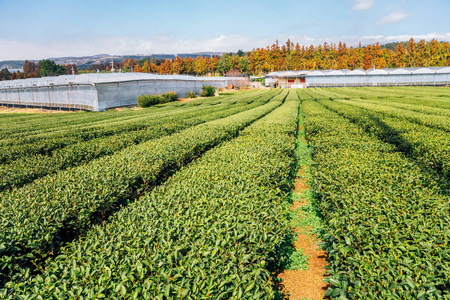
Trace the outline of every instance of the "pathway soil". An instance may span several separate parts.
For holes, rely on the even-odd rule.
[[[16,108],[10,107],[0,106],[0,113],[72,113],[72,111],[56,110],[52,110],[36,108]]]
[[[316,237],[306,232],[311,228],[297,229],[297,240],[295,244],[296,251],[302,249],[305,255],[309,256],[308,263],[308,270],[285,270],[277,276],[282,279],[281,284],[284,288],[283,294],[286,295],[286,299],[296,300],[305,299],[323,299],[329,284],[323,282],[325,271],[327,255],[325,251],[321,250],[317,244],[319,241]],[[300,195],[305,191],[309,189],[305,176],[306,170],[304,165],[300,171],[301,178],[297,178],[294,185],[295,189],[294,191]],[[308,200],[301,196],[299,201],[294,201],[291,210],[308,204]]]

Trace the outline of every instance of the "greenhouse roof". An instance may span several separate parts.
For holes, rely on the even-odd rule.
[[[444,67],[440,68],[440,69],[435,72],[437,73],[445,73],[450,74],[450,67]]]
[[[413,71],[414,74],[427,74],[433,73],[437,72],[429,68],[420,68]]]
[[[450,67],[428,67],[426,68],[416,67],[414,68],[394,68],[372,69],[368,69],[367,72],[361,69],[347,70],[349,69],[333,70],[316,70],[308,71],[304,70],[296,71],[285,71],[271,72],[264,77],[277,77],[282,78],[291,77],[314,76],[332,76],[355,75],[400,75],[423,74],[442,73],[446,73],[450,74]]]
[[[325,73],[323,71],[315,70],[316,71],[312,71],[307,75],[312,76],[325,76]]]
[[[226,77],[198,77],[186,75],[160,75],[145,73],[95,73],[93,74],[69,75],[64,75],[53,77],[47,77],[0,81],[0,88],[5,88],[43,86],[57,85],[78,84],[97,84],[129,81],[144,80],[172,80],[197,81],[232,80],[237,79],[242,80],[242,78]]]
[[[390,72],[390,74],[395,75],[402,75],[411,74],[411,71],[407,71],[407,70],[399,68],[400,69],[396,69]]]
[[[368,69],[367,72],[368,75],[386,75],[390,73],[386,70],[380,69]]]
[[[347,73],[347,75],[366,75],[366,72],[362,69],[355,69]]]

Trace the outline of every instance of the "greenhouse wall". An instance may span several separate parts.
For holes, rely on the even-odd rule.
[[[306,83],[307,87],[337,87],[366,86],[409,86],[413,85],[424,86],[435,86],[450,85],[450,74],[413,74],[411,75],[359,75],[351,76],[353,75],[335,76],[307,76]]]
[[[19,107],[34,107],[54,109],[73,109],[101,111],[111,108],[136,105],[138,96],[142,94],[157,94],[174,91],[181,97],[185,97],[190,90],[199,94],[204,85],[212,85],[216,88],[226,87],[230,84],[237,86],[245,85],[249,79],[240,77],[201,77],[170,75],[161,75],[130,73],[124,74],[105,74],[67,75],[55,77],[48,77],[37,79],[31,79],[7,81],[0,82],[0,105]]]
[[[377,69],[370,69],[366,71],[362,70],[325,70],[303,71],[293,71],[273,72],[268,74],[265,78],[270,79],[271,86],[276,86],[279,80],[280,83],[287,78],[291,78],[306,77],[306,87],[331,87],[376,86],[441,86],[450,85],[450,67],[430,67],[428,68]]]

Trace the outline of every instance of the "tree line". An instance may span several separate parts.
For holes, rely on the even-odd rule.
[[[126,59],[120,65],[123,71],[143,72],[161,74],[215,75],[238,74],[262,75],[275,71],[300,70],[345,69],[394,68],[450,66],[450,42],[440,42],[434,39],[428,42],[424,40],[417,42],[412,38],[406,42],[392,43],[382,46],[378,43],[355,47],[347,47],[346,43],[330,44],[326,43],[316,46],[312,45],[308,47],[293,44],[289,39],[282,47],[277,42],[265,48],[256,48],[249,52],[242,52],[225,54],[219,57],[206,57],[200,56],[196,58],[187,57],[183,59],[179,57],[173,60],[137,59]]]
[[[48,76],[55,76],[74,73],[78,75],[79,68],[74,64],[60,65],[51,60],[43,60],[38,62],[34,62],[26,60],[23,66],[23,72],[19,71],[13,72],[9,72],[9,70],[5,68],[0,71],[0,80],[12,80],[17,79],[36,78]]]
[[[354,69],[385,68],[417,67],[450,66],[450,42],[440,42],[434,39],[430,41],[421,40],[417,42],[412,38],[406,42],[392,43],[382,46],[378,43],[372,45],[353,47],[349,47],[344,43],[332,44],[324,43],[320,45],[307,47],[288,41],[280,46],[278,41],[271,46],[264,48],[256,48],[249,52],[244,52],[240,50],[236,53],[230,53],[219,56],[199,56],[195,58],[188,57],[182,58],[178,56],[174,59],[166,59],[144,58],[139,60],[132,58],[127,58],[120,62],[113,62],[114,70],[125,72],[137,72],[161,74],[181,74],[203,76],[208,76],[232,74],[240,74],[263,75],[269,72],[291,70]],[[23,68],[23,72],[15,72],[11,73],[6,69],[0,70],[0,80],[4,80],[50,76],[83,72],[111,71],[111,63],[92,64],[87,70],[78,70],[77,65],[58,65],[49,60],[44,60],[37,63],[26,61]]]
[[[436,39],[429,42],[421,39],[417,44],[412,37],[407,43],[397,43],[395,50],[391,48],[383,47],[378,43],[362,47],[361,44],[357,47],[347,47],[345,43],[333,44],[324,43],[323,45],[313,46],[307,47],[295,45],[289,40],[280,47],[277,42],[270,47],[254,49],[249,55],[250,59],[250,69],[252,74],[262,74],[273,71],[296,70],[350,69],[389,68],[416,67],[450,66],[450,44],[447,42],[438,42]]]

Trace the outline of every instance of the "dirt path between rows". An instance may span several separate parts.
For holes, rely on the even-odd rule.
[[[282,284],[284,287],[284,294],[286,294],[288,299],[294,300],[313,299],[323,299],[329,284],[323,282],[327,256],[326,252],[317,245],[319,241],[316,237],[306,232],[311,228],[296,228],[297,236],[297,240],[295,244],[295,250],[303,249],[305,255],[309,256],[307,270],[286,270],[277,276],[282,279]],[[308,200],[300,195],[309,189],[306,177],[306,166],[303,166],[299,173],[302,178],[296,178],[294,186],[295,186],[294,192],[298,194],[300,199],[299,201],[294,201],[291,209],[294,210],[308,204]]]

